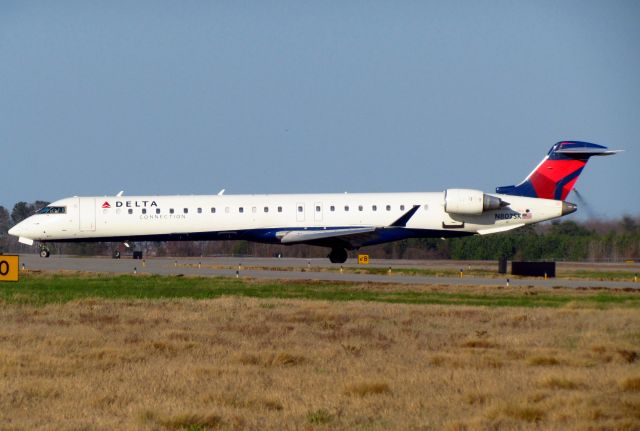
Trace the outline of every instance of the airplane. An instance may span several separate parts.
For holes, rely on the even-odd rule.
[[[443,192],[382,193],[225,195],[224,190],[216,195],[186,196],[123,196],[122,191],[115,196],[71,197],[55,201],[10,229],[9,234],[19,237],[21,243],[32,245],[38,240],[42,257],[49,257],[50,253],[47,243],[109,241],[113,242],[195,240],[240,240],[287,245],[305,244],[330,248],[328,258],[333,263],[345,263],[349,251],[372,245],[411,238],[447,238],[493,234],[568,215],[578,210],[575,204],[565,201],[590,157],[611,155],[619,152],[597,144],[578,141],[562,141],[555,144],[531,173],[518,185],[497,187],[494,194],[472,189],[448,189]]]

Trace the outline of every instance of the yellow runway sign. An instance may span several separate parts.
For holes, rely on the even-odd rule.
[[[369,255],[364,254],[360,254],[359,256],[358,254],[358,264],[369,264]]]
[[[19,277],[19,256],[13,255],[0,255],[0,281],[18,281]]]

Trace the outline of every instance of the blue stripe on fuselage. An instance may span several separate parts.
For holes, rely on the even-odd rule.
[[[306,228],[292,227],[253,229],[230,231],[217,231],[167,234],[143,235],[108,237],[84,238],[61,240],[50,240],[45,242],[110,242],[133,241],[200,241],[223,240],[243,240],[262,243],[281,244],[280,239],[275,235],[279,232],[288,231],[321,231],[326,229],[322,227],[310,227]],[[475,233],[456,230],[415,229],[400,227],[386,227],[376,231],[377,237],[363,243],[362,246],[374,245],[411,238],[449,238],[473,235]],[[339,235],[334,238],[326,238],[323,242],[328,243],[333,239],[337,242],[344,241]],[[330,230],[359,228],[363,226],[350,226],[348,227],[331,227]]]

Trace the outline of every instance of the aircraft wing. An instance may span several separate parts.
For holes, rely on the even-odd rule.
[[[377,227],[363,227],[361,228],[327,229],[328,230],[308,230],[279,232],[282,244],[300,244],[304,243],[321,245],[338,243],[350,249],[356,248],[368,240],[376,237],[372,234],[376,231]]]
[[[419,208],[419,205],[415,205],[399,218],[388,226],[376,226],[330,229],[324,229],[298,230],[277,232],[277,235],[283,244],[309,244],[327,246],[331,247],[335,245],[338,245],[348,249],[356,249],[367,243],[374,241],[380,238],[385,230],[392,229],[400,229],[406,227],[406,224]]]

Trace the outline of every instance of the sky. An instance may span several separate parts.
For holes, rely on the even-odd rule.
[[[52,200],[75,195],[112,195],[124,189],[125,195],[214,194],[224,187],[227,194],[275,193],[441,191],[447,188],[472,188],[493,192],[497,186],[519,183],[558,140],[583,140],[626,151],[618,155],[591,159],[576,186],[594,216],[610,218],[640,214],[640,2],[634,1],[256,1],[0,1],[0,204],[10,209],[16,201]]]

